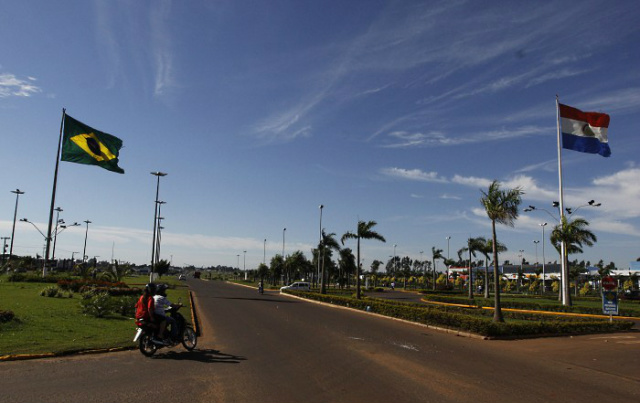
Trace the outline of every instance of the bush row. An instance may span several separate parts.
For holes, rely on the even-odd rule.
[[[568,334],[581,334],[627,330],[634,326],[632,322],[617,321],[610,323],[605,320],[547,320],[535,320],[533,316],[520,314],[520,319],[529,318],[525,321],[496,323],[482,310],[474,311],[463,311],[451,309],[441,309],[437,307],[426,307],[370,298],[364,298],[360,300],[346,297],[326,295],[308,292],[295,292],[287,290],[286,292],[307,298],[344,306],[429,325],[477,334],[489,337],[514,337]]]
[[[129,288],[126,284],[122,282],[112,282],[100,280],[90,279],[62,279],[57,281],[57,285],[64,290],[70,290],[74,292],[82,292],[82,288],[92,287],[101,288]]]
[[[8,281],[13,282],[27,282],[50,283],[56,283],[62,280],[72,281],[68,274],[62,275],[48,275],[43,278],[40,274],[32,273],[24,273],[12,272],[8,277]]]
[[[545,299],[541,299],[540,302],[518,301],[503,299],[501,301],[501,307],[505,308],[557,312],[578,313],[585,314],[602,315],[602,311],[599,307],[567,306],[550,303]],[[442,296],[425,294],[424,298],[430,301],[447,303],[472,305],[479,308],[486,307],[494,307],[494,300],[490,298],[476,297],[471,300],[465,296]],[[638,316],[637,311],[622,308],[618,310],[620,316]]]

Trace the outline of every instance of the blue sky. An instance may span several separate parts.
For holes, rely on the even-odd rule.
[[[638,120],[640,109],[640,8],[635,1],[525,2],[499,1],[189,1],[33,1],[3,2],[0,18],[0,162],[4,196],[0,196],[0,235],[10,237],[15,197],[11,190],[21,189],[18,218],[27,217],[44,231],[48,217],[62,107],[74,118],[123,139],[120,161],[124,176],[88,165],[61,162],[56,201],[66,222],[90,220],[86,255],[145,264],[150,258],[156,179],[150,171],[168,172],[159,185],[164,219],[162,256],[179,265],[226,265],[253,268],[262,262],[265,243],[267,261],[285,246],[286,255],[300,249],[308,255],[319,239],[320,204],[324,204],[322,226],[338,236],[355,229],[358,220],[377,220],[376,229],[388,242],[363,242],[364,267],[393,255],[428,258],[434,245],[453,257],[468,237],[490,236],[490,223],[480,204],[481,192],[496,178],[506,187],[523,187],[523,204],[549,209],[558,196],[555,96],[578,109],[610,113],[610,158],[563,150],[565,204],[575,208],[594,198],[602,207],[579,209],[598,238],[597,245],[569,259],[614,261],[622,269],[640,256],[640,183]],[[548,221],[547,236],[554,219],[541,211],[521,214],[514,228],[498,226],[498,237],[509,249],[500,259],[516,260],[521,249],[528,260],[536,261],[535,241],[542,238],[540,223]],[[16,254],[42,253],[43,238],[30,224],[17,222],[14,247]],[[57,257],[81,256],[86,228],[84,224],[59,234],[56,252]],[[556,252],[546,240],[546,261],[557,260]]]

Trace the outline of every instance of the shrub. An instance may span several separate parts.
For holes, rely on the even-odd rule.
[[[101,292],[94,295],[86,297],[83,293],[83,298],[80,302],[82,309],[85,314],[89,314],[99,318],[103,317],[109,313],[113,310],[113,303],[111,298],[107,292]]]
[[[135,314],[135,306],[138,299],[136,296],[118,296],[113,302],[114,311],[115,311],[121,315],[127,317],[133,317]]]
[[[70,291],[65,291],[61,289],[57,286],[46,286],[40,293],[41,296],[49,297],[68,298],[72,298],[74,294]]]
[[[7,310],[0,310],[0,323],[4,323],[12,321],[15,317],[15,315],[13,311]]]

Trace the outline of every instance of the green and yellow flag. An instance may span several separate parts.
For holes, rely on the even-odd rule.
[[[64,132],[61,156],[61,160],[75,163],[96,165],[113,172],[124,174],[124,170],[118,166],[118,157],[119,151],[122,146],[122,140],[112,135],[96,130],[65,114],[64,121]]]

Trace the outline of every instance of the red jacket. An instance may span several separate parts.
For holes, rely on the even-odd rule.
[[[142,319],[146,321],[151,321],[153,318],[153,313],[155,308],[154,304],[154,300],[152,296],[147,297],[146,304],[144,300],[145,296],[143,294],[140,298],[136,304],[136,320]]]

